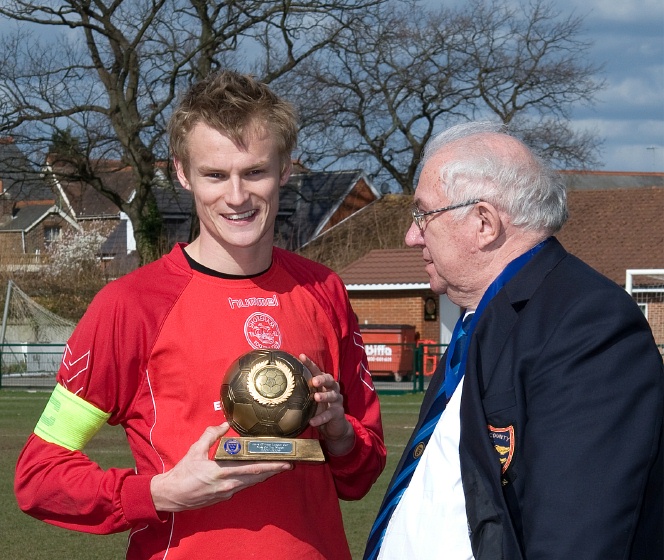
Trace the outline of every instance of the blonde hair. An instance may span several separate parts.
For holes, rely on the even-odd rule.
[[[228,137],[237,145],[244,148],[252,135],[264,130],[271,134],[276,141],[280,159],[282,172],[290,165],[292,152],[297,143],[297,118],[295,109],[291,104],[278,96],[265,84],[258,81],[251,76],[231,71],[221,71],[210,75],[203,80],[193,85],[178,104],[168,124],[171,156],[181,163],[186,174],[189,165],[188,136],[197,123],[203,123]]]

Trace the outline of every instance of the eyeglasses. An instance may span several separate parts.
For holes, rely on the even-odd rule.
[[[412,208],[412,216],[413,220],[420,230],[423,231],[427,221],[424,219],[426,216],[444,212],[459,208],[476,204],[482,201],[479,199],[475,199],[473,200],[464,202],[428,211],[421,211],[416,208]]]

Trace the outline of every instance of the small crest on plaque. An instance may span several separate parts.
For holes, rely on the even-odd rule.
[[[229,439],[225,441],[223,446],[225,451],[230,455],[235,455],[240,452],[241,448],[241,444],[238,440],[233,438],[234,439]]]

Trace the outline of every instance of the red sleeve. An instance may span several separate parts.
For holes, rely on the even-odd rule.
[[[98,534],[106,534],[124,531],[139,522],[158,522],[159,518],[153,506],[150,491],[150,476],[137,476],[133,469],[113,469],[104,470],[79,451],[70,451],[55,444],[47,442],[32,433],[19,457],[14,484],[16,497],[20,508],[31,516],[52,524],[74,530]]]
[[[339,378],[346,414],[355,431],[355,445],[349,453],[343,456],[327,456],[339,497],[346,500],[357,500],[366,495],[385,467],[386,451],[384,443],[379,401],[369,371],[364,347],[358,326],[344,287],[339,285],[340,297],[345,305],[345,313],[341,314],[343,321],[340,325],[342,334]]]
[[[172,286],[178,282],[156,284],[148,290],[142,285],[150,281],[160,264],[155,264],[145,272],[118,280],[106,286],[90,305],[68,342],[56,381],[68,391],[111,416],[108,421],[112,425],[123,424],[129,416],[138,414],[135,409],[154,336],[177,291]],[[79,450],[72,451],[31,434],[17,462],[15,477],[15,493],[20,508],[30,515],[52,524],[80,531],[101,534],[124,531],[141,522],[160,522],[153,505],[150,489],[151,475],[136,474],[136,469],[103,469]],[[149,409],[140,412],[147,417],[152,413]],[[136,460],[137,449],[132,449]]]

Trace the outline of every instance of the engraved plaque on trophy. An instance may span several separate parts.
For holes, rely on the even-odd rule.
[[[226,372],[221,388],[221,404],[227,420],[239,437],[222,437],[215,456],[215,460],[268,460],[324,462],[324,456],[318,439],[297,438],[307,427],[316,410],[317,404],[313,396],[316,391],[311,382],[312,375],[308,368],[294,356],[284,351],[262,349],[248,352],[236,360]]]

